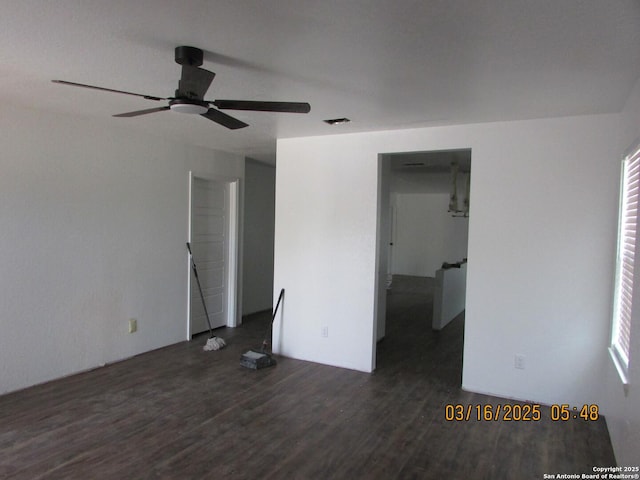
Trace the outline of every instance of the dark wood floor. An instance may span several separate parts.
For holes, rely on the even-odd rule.
[[[438,334],[430,330],[430,280],[398,277],[389,296],[388,334],[378,347],[378,370],[372,375],[280,357],[278,366],[255,372],[239,367],[239,355],[249,347],[259,345],[270,314],[258,314],[248,318],[242,328],[218,331],[230,345],[219,352],[202,352],[206,337],[161,349],[116,364],[0,397],[0,479],[371,479],[541,479],[544,473],[590,473],[594,465],[611,466],[615,463],[604,420],[550,422],[548,409],[542,409],[542,422],[446,422],[445,404],[505,404],[506,400],[464,392],[460,390],[464,317],[460,316]]]

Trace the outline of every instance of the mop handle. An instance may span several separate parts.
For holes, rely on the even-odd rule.
[[[186,244],[192,263],[193,261],[193,265],[195,268],[195,261],[193,259],[193,255],[191,250],[190,243],[188,242],[186,242]],[[194,272],[196,275],[197,278],[197,273]]]
[[[283,299],[285,291],[284,287],[283,289],[281,289],[273,314],[272,321],[272,325],[274,321],[281,301]]]
[[[284,287],[280,292],[276,305],[276,306],[273,312],[272,320],[270,324],[269,331],[267,331],[267,335],[272,329],[278,309],[282,299],[283,299],[285,291]],[[268,345],[267,339],[265,335],[262,346],[262,350],[263,354],[265,352]]]
[[[190,242],[186,242],[190,257],[191,261],[192,267],[199,291],[203,306],[208,326],[209,327],[210,337],[213,338],[213,332],[203,293],[198,275],[196,266],[190,246]]]

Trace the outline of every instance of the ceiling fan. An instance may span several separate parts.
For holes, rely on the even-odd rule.
[[[204,96],[215,76],[214,72],[199,68],[203,61],[203,50],[194,47],[180,46],[175,48],[175,62],[182,66],[181,77],[174,97],[159,97],[60,80],[51,80],[55,83],[141,97],[148,100],[161,101],[168,101],[168,105],[159,107],[112,115],[116,117],[132,117],[169,110],[180,113],[197,114],[230,129],[236,129],[247,127],[246,123],[220,111],[224,109],[292,113],[307,113],[311,110],[309,103],[236,100],[205,100]]]

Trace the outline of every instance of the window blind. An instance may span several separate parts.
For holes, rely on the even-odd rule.
[[[615,307],[612,332],[612,349],[626,375],[628,369],[634,276],[639,192],[640,194],[640,148],[636,148],[634,152],[627,156],[623,162],[623,169],[617,263]]]

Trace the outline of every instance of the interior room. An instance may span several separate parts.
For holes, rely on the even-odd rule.
[[[246,1],[240,2],[28,0],[4,3],[0,32],[0,266],[0,475],[9,478],[181,478],[391,478],[461,478],[477,472],[480,478],[542,478],[546,474],[595,474],[594,467],[637,466],[640,459],[640,309],[630,301],[625,366],[616,359],[614,346],[623,160],[637,150],[640,128],[640,5],[636,0],[544,2],[515,1]],[[433,305],[403,286],[403,277],[436,278],[443,263],[461,263],[448,273],[464,273],[464,309],[439,328],[412,329]],[[240,355],[266,340],[277,365],[255,371],[240,367]],[[539,421],[469,418],[487,406],[540,412]],[[202,351],[214,334],[228,343],[218,351]],[[428,224],[414,219],[422,213],[440,234],[429,238]],[[640,285],[638,269],[628,277],[631,285]],[[450,213],[454,182],[457,207]],[[282,288],[287,293],[273,315]]]

